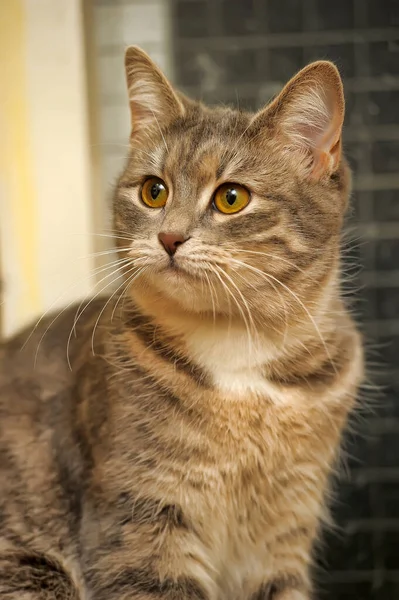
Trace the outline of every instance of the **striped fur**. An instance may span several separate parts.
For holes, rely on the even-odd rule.
[[[224,108],[209,109],[176,93],[144,53],[132,48],[127,53],[127,76],[133,123],[130,155],[114,195],[114,225],[126,286],[106,300],[94,299],[76,319],[76,307],[40,322],[22,353],[26,332],[4,345],[0,351],[0,590],[1,599],[146,600],[309,600],[312,596],[310,565],[321,521],[328,519],[325,500],[341,437],[362,376],[362,343],[340,295],[340,235],[351,182],[341,153],[340,136],[343,117],[342,87],[335,66],[319,62],[301,72],[272,104],[255,115]],[[251,202],[241,213],[222,215],[212,208],[212,194],[225,180],[240,183],[251,191]],[[150,209],[140,201],[140,187],[147,176],[161,177],[170,189],[165,209]],[[177,232],[187,239],[171,260],[157,239],[159,231]]]

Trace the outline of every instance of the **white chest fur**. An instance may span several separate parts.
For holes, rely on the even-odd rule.
[[[224,326],[222,327],[210,325],[201,327],[190,333],[186,340],[188,350],[193,359],[210,375],[216,388],[227,395],[240,396],[251,394],[268,395],[276,392],[275,387],[263,375],[263,366],[278,357],[281,352],[276,346],[259,335],[249,337],[247,331],[242,328]]]

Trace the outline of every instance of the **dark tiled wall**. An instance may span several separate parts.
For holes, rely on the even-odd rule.
[[[354,276],[353,287],[361,288],[356,297],[356,305],[368,338],[374,342],[369,352],[373,380],[386,385],[385,396],[374,400],[373,407],[355,426],[358,433],[347,436],[348,474],[338,486],[334,512],[339,527],[337,532],[327,533],[319,577],[321,598],[338,600],[347,598],[389,600],[399,597],[399,0],[171,0],[173,12],[175,69],[177,84],[190,94],[210,102],[220,102],[253,108],[258,107],[278,91],[286,80],[309,61],[322,58],[333,59],[343,73],[347,103],[345,147],[355,173],[353,208],[348,224],[356,229],[354,237],[361,238],[345,252]]]

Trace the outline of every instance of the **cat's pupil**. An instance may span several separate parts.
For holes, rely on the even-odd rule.
[[[226,191],[226,195],[225,196],[227,203],[231,206],[234,204],[237,198],[237,191],[234,189],[230,189]]]
[[[162,187],[159,183],[155,183],[151,188],[151,196],[153,200],[156,200],[158,196],[162,189]]]

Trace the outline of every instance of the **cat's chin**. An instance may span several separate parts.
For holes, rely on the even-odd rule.
[[[175,263],[171,263],[163,269],[162,273],[163,273],[164,277],[169,278],[176,278],[181,279],[181,278],[185,279],[192,278],[192,275],[186,270],[179,265],[178,265],[174,262]]]
[[[168,298],[176,303],[185,310],[196,313],[200,313],[212,310],[212,301],[208,294],[204,293],[205,288],[204,283],[199,273],[191,272],[179,266],[174,265],[172,266],[164,267],[149,275],[147,280],[163,297]]]
[[[180,283],[193,283],[194,280],[202,284],[203,278],[198,270],[191,268],[183,262],[170,261],[168,264],[160,268],[159,275],[162,279],[164,283],[167,282],[174,282],[178,281]]]

